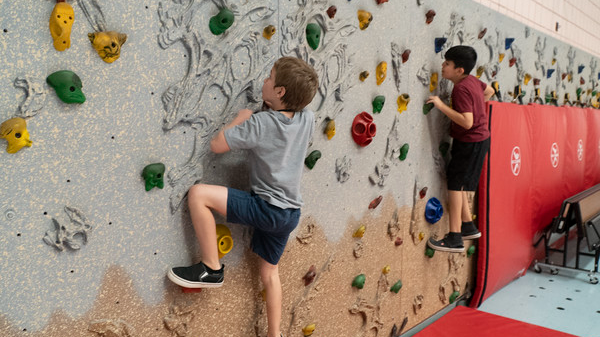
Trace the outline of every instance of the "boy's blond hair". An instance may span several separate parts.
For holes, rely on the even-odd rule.
[[[287,109],[295,111],[300,111],[311,102],[315,95],[318,88],[318,76],[313,68],[304,61],[298,58],[292,57],[282,57],[276,61],[274,65],[275,75],[275,87],[284,87],[286,90],[285,94],[280,100],[284,103]]]

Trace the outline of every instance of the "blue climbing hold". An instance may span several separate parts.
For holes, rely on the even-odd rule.
[[[547,72],[546,77],[549,78],[551,77],[555,70],[556,69],[548,69]]]
[[[442,37],[440,38],[435,38],[435,53],[439,53],[442,49],[447,40],[447,38]]]
[[[585,67],[584,65],[579,65],[578,68],[578,74],[581,74]]]
[[[508,50],[511,46],[515,39],[513,38],[506,38],[505,41],[505,50]]]
[[[426,205],[425,214],[426,221],[432,224],[434,224],[438,221],[439,221],[443,214],[443,208],[440,201],[437,198],[433,197],[428,200],[428,201]]]
[[[600,80],[600,71],[598,74],[598,80]]]

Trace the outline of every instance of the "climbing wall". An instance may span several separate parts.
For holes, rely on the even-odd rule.
[[[277,1],[177,0],[131,1],[68,0],[55,9],[56,1],[0,1],[0,122],[19,133],[2,134],[0,162],[0,336],[266,336],[266,312],[254,254],[249,250],[251,231],[237,224],[227,224],[235,245],[222,261],[227,267],[224,288],[187,294],[164,277],[169,267],[197,262],[200,258],[186,203],[186,192],[196,181],[248,189],[246,159],[243,151],[214,156],[208,149],[209,138],[243,108],[260,109],[262,82],[279,56],[296,56],[308,61],[319,74],[320,88],[310,107],[315,111],[316,129],[309,150],[322,153],[311,169],[305,167],[301,188],[305,203],[300,224],[291,237],[280,264],[284,295],[282,329],[286,336],[302,336],[304,327],[315,323],[314,336],[386,336],[414,326],[473,288],[474,258],[470,253],[426,255],[425,240],[447,233],[447,212],[433,225],[425,219],[425,208],[435,197],[446,208],[444,168],[448,160],[448,121],[439,111],[424,109],[426,98],[433,93],[447,101],[453,86],[439,75],[444,51],[456,44],[472,45],[480,55],[474,73],[499,90],[494,100],[596,106],[597,59],[467,0],[355,1]],[[214,19],[234,19],[223,26],[209,24]]]

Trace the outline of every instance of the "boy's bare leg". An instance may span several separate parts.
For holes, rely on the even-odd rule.
[[[466,191],[462,191],[462,211],[461,218],[462,222],[469,222],[473,220],[471,210],[469,206],[468,196]]]
[[[260,272],[261,280],[265,288],[266,294],[267,315],[268,323],[268,330],[267,337],[280,337],[280,329],[282,298],[282,290],[278,270],[278,265],[273,265],[261,258],[259,258]]]
[[[450,232],[461,233],[461,223],[463,203],[463,195],[464,191],[460,191],[448,190],[449,202],[449,224]]]
[[[216,224],[211,209],[216,211],[226,216],[228,191],[226,187],[214,185],[197,184],[191,187],[188,193],[188,202],[192,221],[199,244],[202,256],[202,261],[205,265],[214,270],[219,270],[221,267],[218,256],[218,252],[216,232]]]

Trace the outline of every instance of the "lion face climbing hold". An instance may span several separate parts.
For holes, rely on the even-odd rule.
[[[234,20],[234,16],[230,9],[222,8],[219,13],[211,18],[209,22],[209,28],[211,32],[215,35],[219,35],[223,33],[232,26]]]
[[[9,153],[15,153],[24,147],[31,147],[32,143],[28,132],[26,127],[26,123],[25,119],[19,117],[15,117],[7,120],[0,125],[0,138],[6,139],[8,143],[6,150]]]
[[[306,28],[306,38],[309,45],[313,50],[317,49],[320,43],[321,30],[318,24],[314,23],[309,23]]]
[[[376,134],[376,126],[371,115],[364,111],[361,113],[356,115],[353,121],[352,130],[352,135],[354,140],[359,146],[364,147],[370,144],[373,138]]]
[[[164,181],[165,165],[161,163],[153,163],[155,164],[150,164],[145,167],[142,172],[142,177],[145,181],[145,187],[146,191],[150,191],[152,188],[157,187],[161,190],[164,186]]]
[[[88,33],[88,37],[92,45],[97,52],[101,59],[108,63],[112,63],[120,57],[121,47],[127,40],[127,34],[119,33],[115,31],[109,31],[105,32]]]
[[[59,51],[63,51],[70,48],[70,36],[72,27],[74,20],[74,10],[67,2],[57,2],[50,16],[49,23],[49,27],[53,42],[54,48]]]
[[[53,73],[47,77],[46,82],[55,89],[57,95],[64,103],[84,103],[86,99],[82,91],[82,82],[78,75],[71,71],[67,70],[62,70]]]

